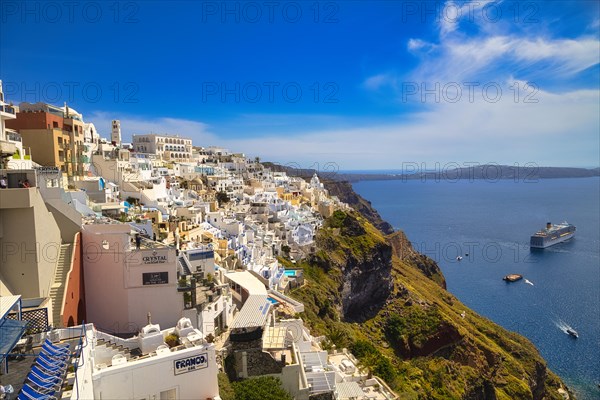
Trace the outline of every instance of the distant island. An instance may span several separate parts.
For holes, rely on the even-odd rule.
[[[320,177],[331,180],[353,182],[366,181],[391,180],[451,181],[466,180],[484,180],[488,181],[511,180],[522,182],[534,182],[540,179],[573,178],[580,178],[600,176],[600,168],[547,167],[531,166],[518,166],[490,164],[462,167],[442,167],[435,170],[420,170],[417,164],[411,164],[404,168],[404,172],[398,173],[350,173],[340,172],[335,168],[328,168],[324,171],[313,169],[300,169],[290,165],[282,165],[268,162],[262,164],[276,171],[284,171],[292,176],[309,177],[317,173]]]

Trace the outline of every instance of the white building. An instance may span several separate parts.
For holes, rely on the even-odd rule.
[[[81,341],[81,353],[74,363],[75,369],[72,389],[62,393],[62,399],[157,399],[172,400],[203,399],[220,400],[217,376],[218,372],[214,345],[206,342],[202,332],[192,327],[190,321],[183,317],[174,328],[162,330],[158,324],[148,324],[141,329],[138,335],[127,340],[104,333],[91,324],[58,330],[53,333],[61,340]],[[177,343],[166,343],[170,335],[177,335]]]
[[[182,138],[178,136],[153,134],[147,134],[143,135],[133,135],[133,150],[140,153],[147,153],[154,154],[168,161],[181,161],[190,162],[192,159],[192,140],[188,138]]]

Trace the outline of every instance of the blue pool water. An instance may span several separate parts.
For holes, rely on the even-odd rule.
[[[297,276],[296,275],[296,270],[285,270],[285,272],[284,272],[286,276],[291,277]]]
[[[470,308],[510,330],[521,333],[532,341],[553,370],[576,392],[578,399],[600,399],[600,309],[600,179],[596,178],[542,180],[530,183],[509,181],[487,182],[483,180],[453,182],[417,181],[367,181],[354,184],[355,190],[369,201],[394,228],[404,230],[415,247],[438,262],[446,278],[448,289]],[[530,235],[549,222],[559,223],[566,220],[577,227],[577,234],[572,240],[541,251],[531,252],[528,245]],[[525,279],[511,284],[502,281],[502,277],[510,273],[521,273]],[[573,339],[565,332],[568,325],[579,332],[579,339]],[[456,260],[457,254],[465,257],[460,261]]]

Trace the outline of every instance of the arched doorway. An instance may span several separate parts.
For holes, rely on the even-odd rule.
[[[84,304],[83,299],[79,299],[78,303],[77,312],[77,320],[80,325],[85,319],[86,317],[85,307]]]

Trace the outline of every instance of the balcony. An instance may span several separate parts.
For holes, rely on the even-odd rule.
[[[32,207],[33,203],[33,197],[35,193],[36,188],[11,188],[9,189],[4,189],[0,190],[0,209],[8,209],[27,208]]]
[[[17,142],[22,142],[22,138],[20,134],[16,132],[8,131],[7,129],[6,136],[8,140],[8,141]]]
[[[15,143],[9,141],[1,140],[0,141],[0,156],[3,155],[13,155],[17,150]]]
[[[10,114],[16,118],[16,112],[15,108],[9,105],[1,105],[0,103],[0,113],[9,114]]]

